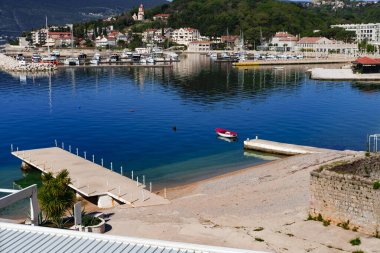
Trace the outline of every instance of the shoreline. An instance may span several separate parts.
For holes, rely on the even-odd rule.
[[[349,245],[349,240],[355,237],[361,237],[362,241],[361,249],[367,252],[376,252],[378,239],[369,237],[353,231],[343,229],[333,225],[327,227],[317,221],[307,221],[309,206],[309,192],[310,172],[320,166],[333,162],[344,160],[353,160],[364,156],[364,152],[350,151],[332,151],[324,153],[305,154],[292,156],[197,182],[183,186],[171,188],[169,195],[171,203],[167,205],[134,209],[119,207],[108,210],[113,214],[108,223],[112,228],[108,233],[113,235],[130,236],[143,236],[147,238],[198,243],[220,246],[259,250],[271,252],[299,252],[306,249],[310,252],[352,252],[356,247]]]

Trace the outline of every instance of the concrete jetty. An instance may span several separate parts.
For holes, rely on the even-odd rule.
[[[305,58],[307,59],[287,60],[267,60],[247,61],[237,62],[233,63],[234,66],[239,67],[261,66],[276,65],[296,65],[317,64],[333,64],[346,63],[350,63],[353,59],[338,58],[332,59],[327,59],[309,58]]]
[[[86,198],[97,198],[97,203],[100,208],[109,208],[115,206],[117,202],[127,204],[132,207],[139,207],[156,205],[169,204],[168,200],[147,190],[143,184],[133,180],[101,166],[77,155],[63,149],[56,147],[46,148],[12,152],[13,155],[22,160],[24,167],[31,166],[45,173],[50,172],[54,175],[63,169],[67,169],[72,182],[69,186],[82,196]]]
[[[372,74],[355,74],[352,69],[334,69],[318,68],[314,68],[309,71],[310,73],[310,77],[311,79],[320,80],[337,80],[342,81],[347,80],[347,81],[351,80],[362,81],[380,81],[380,74],[376,73]]]
[[[259,151],[276,154],[289,155],[293,155],[313,153],[321,153],[329,151],[328,149],[324,149],[307,146],[303,146],[299,145],[283,143],[266,140],[256,139],[247,139],[244,143],[244,148],[247,149]]]

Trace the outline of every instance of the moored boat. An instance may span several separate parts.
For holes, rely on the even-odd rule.
[[[222,137],[229,138],[235,138],[237,137],[237,133],[232,131],[220,128],[216,128],[215,130],[217,134],[218,135]]]

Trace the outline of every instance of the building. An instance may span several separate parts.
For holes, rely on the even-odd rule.
[[[144,8],[143,4],[140,4],[137,15],[135,12],[132,17],[135,21],[144,21],[145,17]]]
[[[120,236],[114,236],[101,234],[80,232],[67,229],[60,229],[0,222],[0,230],[1,252],[5,253],[12,252],[23,252],[27,251],[34,252],[50,252],[59,250],[61,252],[100,252],[109,253],[113,252],[134,253],[160,252],[183,253],[185,252],[192,253],[265,253],[260,251],[238,249],[186,243],[147,239],[143,238],[136,238]]]
[[[380,23],[370,23],[366,24],[342,24],[334,25],[330,26],[333,28],[337,27],[342,28],[348,31],[354,31],[356,34],[356,40],[360,42],[361,41],[366,40],[369,42],[376,43],[380,43]]]
[[[356,60],[352,62],[354,71],[356,72],[363,73],[380,73],[380,59],[376,59],[367,57],[361,57]]]
[[[110,38],[106,36],[98,36],[95,41],[95,46],[98,47],[117,46],[116,45],[116,40],[114,38]]]
[[[31,32],[32,42],[33,45],[44,45],[46,42],[47,37],[48,29],[38,29],[40,30],[33,31]]]
[[[190,52],[206,52],[210,51],[210,47],[211,43],[210,41],[193,41],[189,43],[187,51],[188,50]]]
[[[179,29],[175,29],[171,34],[171,40],[174,42],[188,46],[190,42],[199,40],[200,38],[200,34],[198,30],[193,28],[181,28]]]
[[[316,51],[316,47],[321,45],[324,44],[332,44],[332,41],[324,37],[302,37],[297,43],[297,47],[299,51]]]
[[[270,50],[281,51],[294,51],[295,46],[296,46],[299,39],[298,38],[298,37],[288,33],[289,32],[277,32],[271,40],[270,43]]]
[[[346,43],[342,41],[330,40],[324,37],[303,37],[298,41],[296,46],[295,49],[297,51],[316,52],[328,54],[328,53],[347,54],[355,54],[358,52],[358,48],[357,44],[353,43]]]
[[[65,46],[69,46],[74,42],[74,38],[72,36],[71,32],[55,32],[49,31],[48,33],[48,37],[49,47],[51,43],[53,46],[60,47]]]
[[[159,20],[163,21],[167,21],[169,19],[170,15],[171,14],[157,14],[153,16],[153,20],[155,21]]]

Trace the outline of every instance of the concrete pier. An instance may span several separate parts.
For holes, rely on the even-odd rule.
[[[297,145],[277,142],[265,140],[257,139],[247,139],[244,143],[244,148],[247,149],[259,151],[276,154],[289,155],[293,155],[313,153],[321,153],[329,151],[328,149],[315,148],[315,147]]]
[[[367,74],[356,74],[351,70],[353,69],[332,69],[318,68],[314,68],[309,71],[310,73],[310,78],[316,80],[330,80],[345,81],[345,80],[349,81],[353,80],[358,81],[380,81],[380,75],[379,73]]]
[[[98,197],[98,206],[101,208],[109,208],[115,206],[117,202],[125,203],[133,207],[137,207],[157,205],[168,204],[168,200],[145,189],[145,185],[139,183],[108,169],[58,147],[48,148],[20,151],[12,152],[12,154],[22,160],[22,162],[39,170],[45,173],[50,172],[54,175],[63,169],[67,169],[72,182],[69,186],[82,196],[87,198],[94,197]]]
[[[294,65],[319,64],[334,64],[345,63],[349,63],[353,60],[355,59],[351,58],[342,58],[330,59],[308,58],[304,58],[306,59],[285,60],[263,60],[249,61],[237,62],[233,63],[234,66],[239,67],[261,66],[272,65]]]

